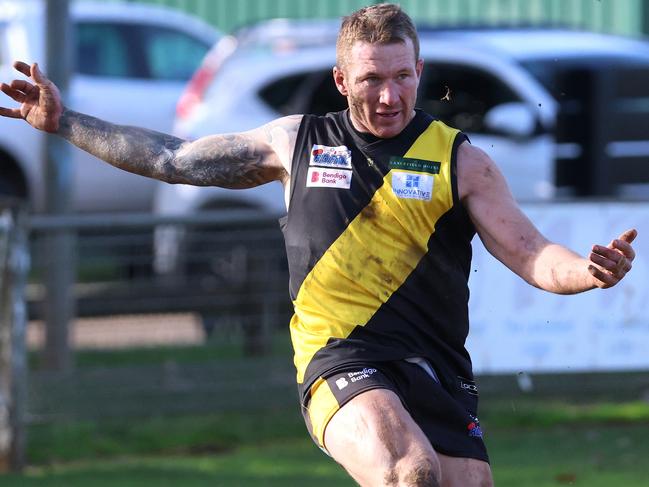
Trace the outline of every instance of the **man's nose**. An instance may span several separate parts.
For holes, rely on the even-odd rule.
[[[392,106],[398,101],[398,90],[394,83],[388,80],[381,88],[379,100],[381,104]]]

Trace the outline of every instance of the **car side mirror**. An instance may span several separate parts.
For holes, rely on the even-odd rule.
[[[511,102],[498,105],[490,109],[486,114],[484,120],[485,127],[491,132],[518,138],[526,138],[531,136],[535,133],[537,122],[536,115],[528,105],[518,102]]]

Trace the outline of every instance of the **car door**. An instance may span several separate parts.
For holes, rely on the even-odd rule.
[[[209,48],[209,44],[186,32],[167,26],[133,22],[113,21],[79,22],[76,26],[76,73],[71,81],[69,105],[74,109],[119,124],[139,126],[167,133],[171,132],[177,100],[185,84]],[[155,186],[153,180],[118,170],[78,150],[74,150],[75,178],[73,205],[76,210],[89,211],[150,210]]]

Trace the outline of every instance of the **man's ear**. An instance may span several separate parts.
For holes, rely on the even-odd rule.
[[[340,67],[334,66],[333,71],[333,75],[335,84],[338,90],[342,95],[346,97],[348,96],[347,81],[345,77],[344,72]]]
[[[420,80],[421,79],[421,75],[423,71],[424,62],[423,59],[419,59],[416,63],[416,70],[417,76]]]

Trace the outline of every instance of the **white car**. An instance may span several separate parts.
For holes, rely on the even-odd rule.
[[[649,43],[620,37],[576,31],[547,29],[420,30],[422,56],[424,65],[417,106],[467,133],[473,143],[488,152],[501,169],[518,201],[546,201],[558,196],[575,194],[574,169],[582,153],[580,145],[556,130],[565,122],[560,116],[563,110],[580,111],[581,93],[561,92],[560,80],[585,70],[636,64],[649,68]],[[346,100],[337,92],[330,71],[335,62],[335,29],[332,24],[316,23],[318,36],[305,36],[309,23],[275,21],[237,37],[224,37],[210,52],[188,86],[180,102],[175,128],[176,135],[191,139],[211,134],[241,131],[259,126],[277,117],[294,113],[324,113],[346,108]],[[190,215],[200,210],[239,207],[256,209],[263,215],[283,214],[285,210],[281,185],[271,184],[248,190],[234,190],[161,184],[157,188],[154,211],[161,215]],[[181,254],[182,232],[167,229],[156,234],[157,268],[159,272],[179,271],[174,261]],[[572,121],[587,123],[583,117]]]
[[[73,109],[116,123],[140,126],[164,132],[171,132],[178,99],[186,83],[210,48],[221,36],[216,30],[201,20],[172,9],[128,3],[71,2],[70,14],[76,42],[73,47],[76,70],[72,73],[66,105]],[[151,211],[155,181],[116,169],[75,148],[70,147],[74,178],[71,206],[74,211]],[[42,159],[44,135],[23,122],[0,117],[0,193],[28,199],[36,212],[43,211],[45,186]],[[11,67],[14,60],[37,62],[45,72],[45,2],[29,0],[11,1],[0,0],[0,79],[7,82],[19,74]],[[6,97],[0,101],[3,106],[12,105],[11,99]]]

